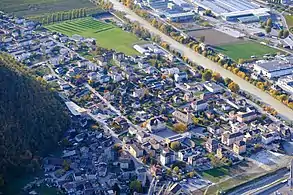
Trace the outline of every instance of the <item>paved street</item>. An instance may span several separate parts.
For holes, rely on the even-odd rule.
[[[212,70],[219,73],[224,77],[229,77],[240,86],[240,88],[246,91],[255,96],[262,101],[265,102],[274,108],[282,116],[287,119],[293,120],[293,110],[292,110],[268,94],[262,91],[248,82],[235,75],[217,64],[195,52],[186,46],[179,43],[150,25],[147,21],[137,15],[132,11],[121,4],[116,0],[110,0],[114,5],[114,9],[126,12],[129,19],[134,20],[140,23],[143,27],[147,29],[154,34],[160,36],[162,40],[168,43],[171,47],[181,51],[184,55],[189,57],[193,61],[198,64],[204,67]]]

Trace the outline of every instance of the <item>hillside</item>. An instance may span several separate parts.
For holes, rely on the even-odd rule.
[[[15,61],[9,56],[0,54],[0,141],[0,186],[3,185],[3,177],[6,182],[11,178],[18,176],[22,174],[36,170],[39,166],[39,157],[45,154],[50,150],[56,147],[62,133],[69,125],[69,118],[63,105],[57,100],[56,95],[38,82],[34,78],[27,69]]]

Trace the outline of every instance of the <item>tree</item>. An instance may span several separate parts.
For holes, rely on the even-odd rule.
[[[137,180],[133,180],[130,184],[130,189],[131,189],[136,192],[142,192],[142,186],[141,182]]]
[[[284,36],[284,31],[285,30],[281,29],[278,34],[278,37],[281,38]]]
[[[179,150],[181,146],[180,142],[176,141],[172,142],[171,141],[170,147],[172,150],[177,151]]]
[[[268,27],[272,27],[272,19],[270,17],[268,20],[267,18],[266,25]]]
[[[219,82],[222,78],[220,74],[216,72],[213,72],[212,76],[212,80],[216,82]]]
[[[177,175],[179,172],[179,167],[177,166],[176,165],[173,169],[173,170]]]
[[[228,86],[229,89],[233,92],[237,93],[240,89],[239,85],[234,82],[231,82]]]
[[[202,80],[206,81],[210,81],[212,77],[212,72],[210,70],[206,70],[202,75]]]
[[[286,38],[289,36],[289,31],[287,30],[285,30],[283,34],[283,37]]]
[[[271,31],[271,27],[269,26],[268,25],[265,29],[265,30],[268,35]]]
[[[187,126],[185,124],[181,123],[176,123],[174,126],[174,130],[177,132],[181,133],[186,131],[187,130]]]

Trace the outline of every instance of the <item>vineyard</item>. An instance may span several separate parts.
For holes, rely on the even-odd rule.
[[[51,25],[47,25],[46,28],[52,31],[61,33],[69,36],[76,35],[80,35],[86,38],[96,38],[97,44],[104,48],[113,49],[118,51],[123,52],[128,55],[133,55],[138,54],[133,48],[134,44],[139,42],[136,36],[132,33],[126,32],[110,23],[105,23],[89,17],[84,18],[62,22]]]

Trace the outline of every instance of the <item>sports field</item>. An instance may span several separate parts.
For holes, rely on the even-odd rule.
[[[69,36],[76,35],[80,35],[86,38],[95,38],[98,45],[105,48],[112,49],[122,52],[128,55],[135,55],[139,53],[133,49],[133,45],[140,42],[137,37],[133,34],[125,31],[111,24],[106,23],[96,20],[92,18],[88,17],[89,18],[85,18],[69,21],[63,22],[51,25],[46,26],[46,28],[52,31],[59,32]]]
[[[217,51],[226,55],[236,61],[240,59],[250,59],[252,55],[253,56],[257,57],[261,57],[266,54],[273,54],[278,52],[278,50],[268,47],[268,46],[257,43],[256,42],[246,41],[247,42],[242,42],[229,44],[221,45],[216,48]]]
[[[0,10],[6,12],[15,14],[16,16],[20,16],[22,17],[39,15],[51,13],[55,12],[64,11],[81,8],[87,8],[95,6],[88,0],[0,0]]]

